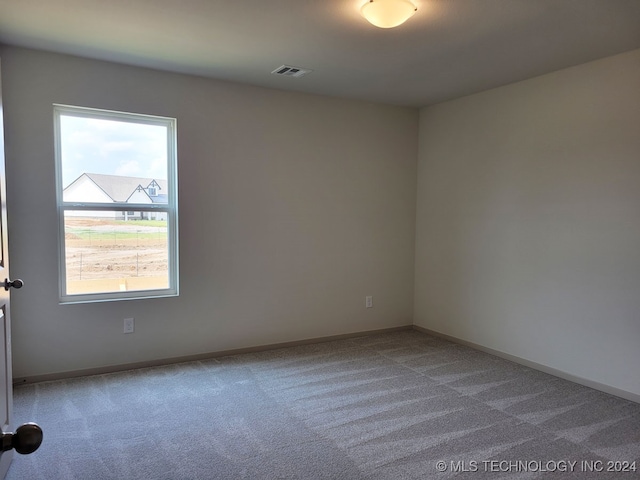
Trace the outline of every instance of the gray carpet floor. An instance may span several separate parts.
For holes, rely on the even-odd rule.
[[[151,480],[214,479],[357,479],[540,478],[640,479],[640,405],[451,342],[409,330],[188,363],[16,387],[14,403],[15,419],[38,422],[46,432],[41,449],[29,456],[16,455],[7,479]],[[605,470],[632,470],[635,461],[637,471],[611,472]]]

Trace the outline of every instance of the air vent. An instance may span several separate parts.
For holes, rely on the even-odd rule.
[[[276,69],[271,72],[272,74],[285,76],[296,77],[302,77],[313,70],[308,69],[303,69],[303,68],[285,65],[282,65]]]

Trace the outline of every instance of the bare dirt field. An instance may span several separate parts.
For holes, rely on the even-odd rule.
[[[133,289],[140,290],[168,287],[168,248],[166,223],[158,221],[120,221],[109,219],[67,217],[65,221],[65,240],[67,287],[68,294],[127,290]]]

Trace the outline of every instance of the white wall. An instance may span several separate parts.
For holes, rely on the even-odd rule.
[[[421,110],[418,179],[415,297],[414,324],[638,395],[640,389],[640,49]]]
[[[12,275],[25,279],[26,287],[12,296],[14,376],[22,377],[122,364],[412,324],[418,110],[277,91],[8,47],[2,52],[11,262]],[[180,240],[180,298],[175,298],[60,306],[57,297],[57,251],[52,103],[57,103],[178,117]],[[127,336],[122,333],[124,317],[136,318],[136,332]],[[364,309],[365,294],[374,296],[374,309]]]
[[[2,52],[11,262],[12,276],[24,278],[28,285],[12,297],[14,374],[18,378],[405,325],[414,324],[640,395],[640,254],[640,50],[612,57],[421,110],[419,131],[416,110],[264,89],[7,47]],[[59,103],[178,117],[179,136],[181,296],[177,298],[59,306],[57,296],[57,256],[52,104]],[[122,318],[136,317],[136,334],[122,335]],[[374,295],[374,309],[364,309],[364,295]],[[418,162],[418,193],[416,214],[416,158]]]

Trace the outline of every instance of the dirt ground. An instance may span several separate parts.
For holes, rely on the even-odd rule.
[[[166,286],[168,271],[168,252],[166,226],[147,226],[137,221],[119,222],[103,219],[67,218],[65,222],[66,231],[65,241],[67,280],[67,290],[98,291],[105,288],[105,284],[96,283],[97,280],[111,279],[109,290],[122,290],[126,279],[139,279],[136,284],[143,285],[142,278],[146,277],[150,288],[157,288],[158,281]]]

